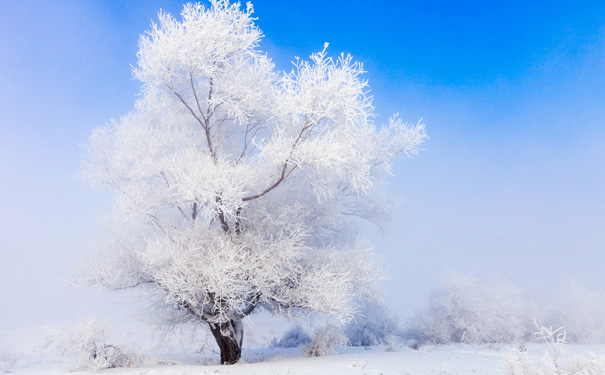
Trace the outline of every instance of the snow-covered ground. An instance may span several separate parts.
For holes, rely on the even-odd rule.
[[[204,358],[209,359],[208,355],[202,355],[195,361],[191,357],[189,363],[173,365],[158,365],[150,367],[109,369],[101,371],[105,374],[122,375],[154,375],[233,374],[267,375],[272,374],[366,374],[370,375],[391,374],[411,375],[430,374],[448,375],[461,374],[504,374],[503,366],[504,358],[509,352],[511,346],[446,345],[448,346],[428,346],[415,350],[407,348],[397,352],[385,352],[376,346],[370,349],[348,348],[335,355],[315,358],[304,357],[298,349],[278,350],[250,350],[245,353],[243,362],[230,366],[222,366],[215,364],[201,364],[200,360]],[[75,374],[88,372],[73,371],[68,363],[59,358],[48,357],[12,358],[5,358],[0,359],[1,368],[4,373],[26,374]],[[605,354],[605,346],[600,346],[569,346],[567,355],[577,354],[589,357],[590,353]],[[528,352],[532,358],[538,360],[547,348],[543,345],[528,345]]]
[[[163,357],[169,360],[177,360],[176,364],[167,364],[133,368],[121,368],[102,370],[102,374],[123,375],[162,375],[241,374],[251,375],[314,374],[359,374],[376,375],[385,374],[414,375],[429,374],[444,375],[467,374],[504,374],[504,358],[511,353],[512,345],[446,345],[444,346],[425,346],[417,350],[406,347],[396,352],[385,352],[382,347],[360,348],[346,347],[339,350],[337,354],[314,358],[305,357],[300,349],[248,349],[244,351],[242,362],[231,366],[222,366],[217,364],[217,356],[213,352],[181,354],[175,355],[173,351]],[[10,350],[0,354],[0,372],[20,374],[84,374],[89,372],[73,370],[74,365],[64,358],[34,354],[25,354]],[[605,355],[605,345],[582,346],[578,345],[567,345],[564,357],[570,359],[575,356]],[[526,353],[537,363],[549,348],[544,344],[529,344]]]
[[[254,325],[247,325],[244,341],[244,349],[241,363],[230,366],[218,365],[219,356],[213,352],[214,345],[210,337],[204,337],[204,332],[198,332],[195,340],[187,340],[186,335],[168,338],[160,344],[149,325],[128,321],[113,322],[108,329],[108,343],[123,345],[134,351],[140,352],[163,361],[167,364],[133,368],[121,368],[102,370],[100,374],[115,375],[199,375],[205,374],[286,375],[324,374],[329,375],[349,374],[370,375],[391,374],[406,375],[507,374],[504,370],[505,358],[510,355],[515,345],[428,345],[415,350],[404,345],[398,352],[386,352],[379,346],[369,348],[351,347],[340,347],[337,354],[314,358],[305,357],[301,349],[268,349],[271,339],[275,337],[279,338],[291,325],[283,320],[260,314],[254,318]],[[38,328],[0,331],[0,374],[5,373],[36,375],[85,374],[90,372],[73,370],[77,365],[68,359],[42,353],[39,348],[45,330]],[[562,363],[568,362],[575,357],[605,356],[605,345],[563,345]],[[539,363],[550,348],[544,344],[527,344],[525,352],[535,363]],[[206,351],[195,351],[205,345]]]

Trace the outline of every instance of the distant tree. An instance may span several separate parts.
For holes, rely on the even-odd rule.
[[[605,343],[605,316],[603,312],[605,309],[605,292],[601,289],[590,289],[578,282],[574,281],[564,283],[558,291],[556,296],[550,302],[551,306],[546,307],[547,312],[542,319],[547,326],[565,327],[567,341],[572,343],[587,344]]]
[[[388,221],[390,202],[379,190],[396,157],[416,154],[425,136],[424,125],[407,125],[394,116],[386,126],[376,128],[367,82],[359,78],[363,67],[346,54],[332,60],[325,51],[311,55],[311,62],[297,60],[291,73],[276,73],[270,59],[257,48],[262,33],[253,23],[251,3],[245,10],[226,1],[212,0],[210,9],[192,3],[184,6],[181,22],[160,11],[159,20],[139,41],[138,63],[132,74],[143,83],[141,95],[130,113],[95,130],[90,138],[83,173],[93,184],[109,187],[115,194],[116,225],[102,251],[91,258],[82,280],[88,285],[113,290],[146,285],[160,292],[166,305],[186,320],[207,323],[221,351],[221,363],[232,364],[240,359],[243,334],[242,319],[259,307],[287,316],[296,311],[321,312],[347,322],[355,313],[354,299],[373,294],[381,273],[370,247],[358,241],[357,217],[380,225]]]
[[[470,344],[524,342],[531,338],[531,314],[527,311],[527,307],[523,304],[520,292],[513,287],[506,284],[482,282],[472,277],[465,277],[449,272],[444,277],[441,287],[433,291],[430,297],[428,308],[406,322],[405,334],[408,338],[416,340],[416,345],[431,344],[465,343]]]
[[[359,311],[351,321],[344,326],[344,332],[351,346],[370,346],[384,344],[389,336],[395,337],[402,334],[397,319],[388,312],[388,307],[381,303],[364,300],[359,305]]]
[[[301,324],[296,324],[291,328],[283,334],[282,338],[278,341],[276,337],[271,341],[270,348],[291,348],[298,347],[302,345],[310,343],[312,339],[305,331]]]

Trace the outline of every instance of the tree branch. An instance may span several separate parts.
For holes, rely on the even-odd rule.
[[[192,89],[197,106],[201,116],[203,116],[203,112],[201,108],[201,107],[197,94],[191,72],[190,75],[190,81]],[[207,118],[204,118],[205,122],[207,121]]]
[[[138,280],[135,284],[126,286],[114,287],[112,287],[106,290],[112,291],[116,291],[134,288],[141,285],[155,283],[155,280]]]
[[[180,206],[181,205],[175,204],[177,208],[182,215],[185,219],[189,220],[189,218],[188,217]],[[170,184],[164,172],[160,172],[161,175],[168,188],[170,189]]]
[[[255,293],[252,297],[250,301],[247,303],[249,304],[247,308],[240,312],[242,318],[251,314],[256,307],[261,297],[261,293]]]
[[[216,164],[217,159],[212,143],[209,130],[209,125],[206,118],[200,118],[204,114],[197,115],[195,112],[178,92],[176,92],[171,86],[165,85],[179,100],[187,109],[190,113],[198,122],[202,127],[204,129],[207,142],[208,148],[213,159]],[[211,84],[210,97],[212,94],[212,86]]]
[[[278,186],[283,181],[297,168],[296,164],[286,175],[286,170],[288,166],[291,156],[306,130],[312,127],[313,123],[309,123],[308,120],[305,120],[305,124],[294,142],[281,170],[279,178],[270,186],[260,193],[250,196],[242,198],[243,202],[253,200],[259,198],[263,196]]]
[[[221,223],[221,228],[225,231],[223,232],[228,233],[230,230],[228,224],[225,218],[224,213],[221,207],[220,207],[222,203],[222,198],[221,200],[220,195],[217,195],[216,199],[218,215],[219,219]]]
[[[192,220],[196,220],[197,216],[199,212],[198,210],[198,206],[197,202],[194,202],[192,209]]]
[[[242,206],[239,206],[236,212],[235,231],[235,232],[238,236],[241,232],[240,216],[242,208]]]

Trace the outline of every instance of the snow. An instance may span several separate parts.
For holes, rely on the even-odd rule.
[[[230,366],[194,364],[195,362],[170,366],[159,366],[136,368],[103,370],[102,373],[124,375],[145,374],[149,375],[156,374],[176,375],[199,374],[332,374],[451,374],[464,373],[499,374],[499,367],[506,350],[496,350],[479,346],[461,346],[452,345],[438,347],[432,346],[415,350],[407,348],[399,352],[382,352],[379,347],[372,347],[369,351],[362,348],[343,348],[339,354],[313,358],[304,357],[299,349],[264,350],[248,351],[244,353],[242,363]],[[4,367],[16,373],[29,374],[62,374],[69,371],[68,364],[52,357],[39,357],[17,362],[15,367]]]
[[[287,375],[326,374],[333,375],[348,374],[371,375],[389,374],[408,375],[504,374],[503,366],[505,357],[511,353],[514,345],[476,345],[455,344],[451,345],[426,345],[417,350],[406,347],[396,352],[385,352],[380,345],[368,348],[356,347],[340,347],[337,354],[313,358],[305,357],[302,350],[298,348],[284,349],[249,348],[244,350],[241,363],[229,366],[218,365],[218,356],[210,351],[199,353],[193,351],[177,353],[168,351],[152,353],[157,357],[177,361],[177,365],[159,365],[135,368],[121,368],[102,370],[101,374],[114,375],[198,375],[206,374]],[[17,332],[0,332],[0,373],[29,374],[33,375],[76,374],[86,374],[91,373],[86,371],[73,371],[73,366],[67,359],[41,354],[36,350],[31,338],[15,336]],[[564,357],[599,355],[605,355],[605,345],[566,345]],[[526,353],[537,363],[549,348],[543,344],[528,344]],[[247,337],[253,342],[263,341],[257,337]],[[261,332],[252,329],[251,335],[254,336]]]
[[[345,348],[341,353],[330,356],[312,358],[304,357],[298,349],[280,350],[258,350],[245,353],[243,362],[230,366],[194,364],[196,363],[135,368],[102,370],[103,374],[128,375],[157,375],[222,374],[334,374],[411,374],[439,374],[443,375],[464,374],[504,374],[502,367],[504,356],[508,354],[510,346],[495,347],[476,345],[448,345],[423,347],[418,350],[407,348],[399,352],[384,352],[378,347],[373,347],[369,350],[358,348]],[[52,358],[34,358],[26,361],[18,361],[15,366],[2,366],[7,370],[21,374],[63,374],[69,372],[75,374],[84,374],[88,372],[70,371],[65,362],[54,362]],[[572,351],[580,353],[605,353],[605,346],[573,346]],[[542,345],[533,345],[528,350],[536,358],[542,355],[546,347]]]

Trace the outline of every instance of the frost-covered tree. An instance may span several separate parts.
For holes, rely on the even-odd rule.
[[[463,343],[472,344],[495,343],[508,343],[518,341],[526,341],[530,335],[531,319],[532,314],[524,303],[520,292],[512,286],[501,283],[487,283],[472,277],[467,277],[448,272],[444,277],[441,287],[433,291],[430,297],[428,308],[406,322],[405,335],[409,338],[416,340],[417,344],[436,344]]]
[[[311,338],[304,329],[301,324],[296,324],[291,328],[283,334],[282,338],[278,341],[276,337],[271,341],[270,348],[292,348],[307,344],[313,340]]]
[[[371,346],[386,343],[388,337],[396,337],[402,333],[396,318],[390,314],[386,305],[372,301],[365,300],[360,303],[358,308],[358,312],[352,320],[344,326],[344,332],[351,346]]]
[[[601,289],[589,289],[576,281],[563,284],[555,298],[552,298],[551,305],[547,309],[547,314],[542,319],[548,325],[561,326],[565,326],[566,335],[568,342],[586,344],[605,343],[605,316],[603,312],[605,309],[605,292]]]
[[[370,247],[358,241],[357,217],[381,225],[387,221],[390,203],[380,190],[395,157],[414,155],[425,137],[424,125],[408,125],[394,116],[386,126],[376,127],[367,81],[361,79],[362,65],[346,54],[333,59],[324,50],[311,56],[310,62],[297,59],[290,73],[276,73],[270,59],[257,46],[263,34],[254,24],[251,3],[244,9],[227,1],[213,0],[209,8],[196,4],[185,5],[180,21],[160,11],[158,21],[139,41],[138,63],[132,73],[142,84],[141,96],[130,113],[95,130],[90,138],[83,173],[93,184],[109,187],[115,194],[116,223],[101,251],[92,256],[83,279],[87,285],[113,290],[146,285],[160,293],[166,306],[181,314],[183,320],[207,323],[221,350],[221,363],[234,363],[240,358],[243,335],[242,320],[259,306],[285,316],[302,311],[325,313],[346,322],[354,315],[354,299],[373,294],[381,273]]]

